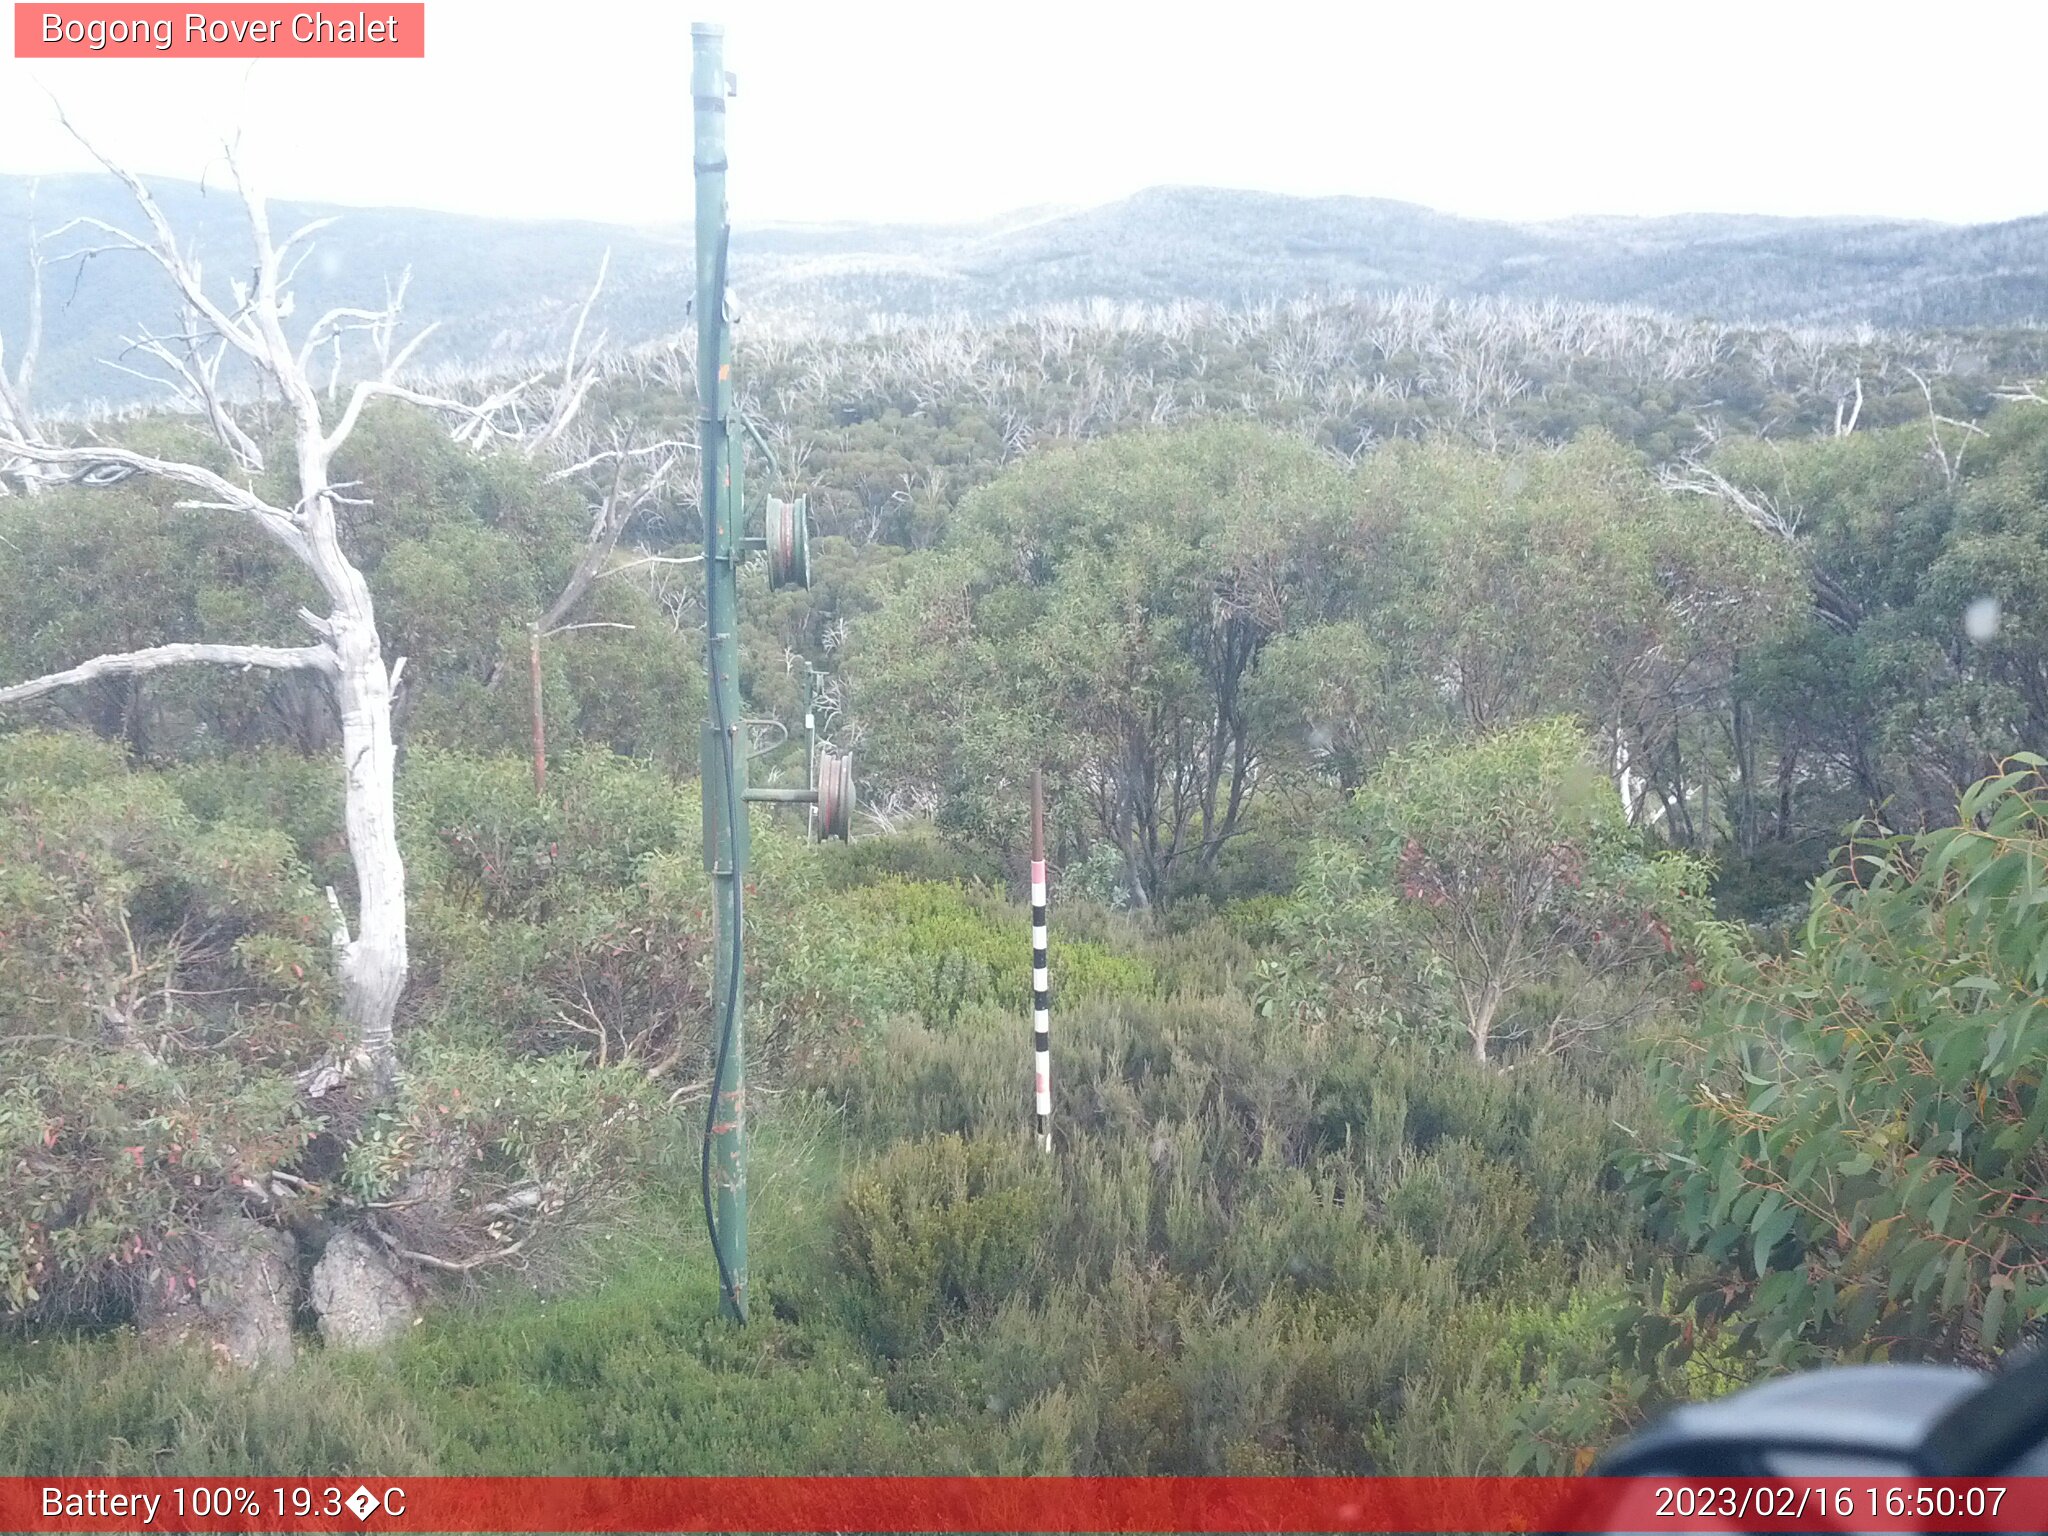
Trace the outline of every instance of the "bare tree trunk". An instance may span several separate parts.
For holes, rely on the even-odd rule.
[[[1474,1059],[1484,1065],[1489,1061],[1489,1048],[1493,1024],[1501,1001],[1499,990],[1489,982],[1483,989],[1468,1018],[1468,1028],[1473,1043]]]
[[[1778,801],[1775,834],[1775,840],[1782,843],[1790,840],[1796,767],[1798,754],[1796,748],[1788,744],[1781,749],[1778,774]]]
[[[680,445],[668,440],[640,450],[614,432],[613,445],[550,477],[556,481],[610,461],[612,468],[609,488],[595,510],[593,523],[577,564],[565,586],[546,612],[529,626],[529,663],[534,783],[537,795],[545,795],[547,770],[542,641],[569,630],[592,627],[631,628],[601,621],[590,626],[564,622],[596,579],[642,563],[687,563],[702,556],[683,559],[655,556],[607,570],[607,565],[631,517],[661,495],[677,468]],[[638,459],[645,469],[644,482],[628,494],[624,489],[627,467]],[[576,384],[576,399],[589,387],[589,376],[577,381],[573,366],[575,342],[572,338],[569,382]],[[495,687],[500,672],[495,662],[485,687]]]
[[[1670,755],[1672,776],[1673,812],[1676,818],[1673,831],[1685,847],[1698,847],[1698,838],[1694,821],[1688,805],[1683,761],[1680,742],[1680,727],[1674,721],[1670,737]]]
[[[536,622],[529,628],[529,655],[533,775],[536,797],[546,794],[547,756],[540,624]]]
[[[1699,834],[1704,840],[1704,845],[1710,849],[1714,842],[1712,803],[1712,787],[1714,779],[1712,759],[1703,752],[1706,759],[1701,766],[1700,807],[1698,822]]]
[[[14,363],[14,374],[10,380],[4,337],[0,337],[0,434],[35,441],[42,440],[28,406],[43,326],[43,273],[45,260],[34,216],[37,183],[31,180],[28,191],[30,215],[27,233],[28,257],[28,285],[26,299],[26,328],[19,356]],[[32,495],[39,485],[35,475],[22,476],[23,489]],[[0,494],[5,494],[6,487],[0,483]]]
[[[395,742],[392,729],[392,678],[385,668],[366,588],[362,586],[362,612],[335,621],[334,647],[341,663],[335,686],[340,711],[346,779],[344,821],[358,888],[358,929],[341,950],[345,1016],[355,1030],[359,1047],[381,1085],[396,1080],[393,1022],[408,973],[406,886],[395,816]]]

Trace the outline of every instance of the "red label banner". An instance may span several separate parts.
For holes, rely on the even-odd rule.
[[[1995,1532],[2048,1530],[2048,1479],[1924,1480],[1874,1478],[1697,1479],[1389,1478],[523,1478],[0,1479],[0,1529],[18,1532],[834,1532],[853,1533],[1144,1532],[1148,1533],[1553,1531]]]
[[[14,51],[16,58],[423,58],[425,54],[425,4],[374,1],[370,6],[319,6],[259,3],[172,4],[40,3],[18,0],[14,7]]]

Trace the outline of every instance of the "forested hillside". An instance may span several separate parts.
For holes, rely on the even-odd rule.
[[[187,375],[196,409],[71,422],[68,363],[0,401],[0,1471],[1443,1473],[1570,1470],[1666,1404],[1826,1359],[1993,1360],[2048,1315],[2038,1198],[2048,949],[2048,411],[2042,331],[1787,328],[1492,295],[1044,305],[1013,317],[739,331],[750,528],[768,496],[809,495],[811,587],[777,593],[751,562],[739,606],[752,783],[797,782],[806,675],[824,674],[823,733],[854,753],[864,812],[849,846],[808,844],[799,812],[756,807],[748,913],[755,1319],[725,1327],[696,1205],[712,1031],[712,937],[697,770],[706,700],[691,348],[565,343],[606,238],[593,234],[545,311],[505,281],[526,371],[393,366],[356,393],[313,370],[326,291],[290,305],[275,262],[218,321],[281,387],[240,399]],[[1632,230],[1634,277],[1746,304],[1761,271],[1817,313],[1847,300],[1792,262],[1797,227]],[[1049,798],[1056,1106],[1050,1155],[1029,1138],[1028,782],[1042,768]],[[1543,242],[1584,255],[1622,237],[1589,227],[1494,233],[1467,294]],[[1911,271],[1960,232],[1852,228]],[[1119,226],[1130,297],[1190,291]],[[1051,222],[985,236],[1058,270],[1068,235]],[[669,256],[613,246],[614,301]],[[1106,288],[1090,257],[1063,276],[1000,303]],[[1341,248],[1352,216],[1414,229],[1413,210],[1318,209]],[[396,878],[399,992],[374,996]],[[122,327],[173,307],[159,300],[93,314]],[[1136,206],[1173,231],[1180,202]]]
[[[1243,304],[1412,290],[1461,299],[1607,303],[1731,325],[1983,331],[2032,324],[2048,316],[2048,220],[1973,226],[1887,221],[1765,219],[1714,215],[1523,224],[1461,218],[1407,203],[1357,198],[1308,199],[1210,188],[1160,187],[1100,208],[1032,210],[973,226],[743,225],[735,232],[731,272],[743,311],[774,329],[866,328],[880,318],[1001,320],[1021,309],[1090,302]],[[297,275],[307,311],[379,298],[387,281],[409,273],[408,313],[439,328],[418,361],[461,370],[505,370],[557,350],[571,311],[610,259],[592,330],[622,348],[669,338],[684,324],[675,296],[689,288],[690,231],[278,202],[279,232],[330,217],[318,260]],[[153,399],[143,380],[107,365],[141,366],[128,350],[158,302],[148,264],[73,221],[123,219],[127,195],[106,177],[0,178],[0,271],[18,272],[38,231],[51,266],[43,370],[46,405],[70,409]],[[231,189],[163,180],[152,184],[166,215],[209,269],[229,273],[243,263],[239,204]],[[23,335],[21,289],[0,284],[0,335]]]

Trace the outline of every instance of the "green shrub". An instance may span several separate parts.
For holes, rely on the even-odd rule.
[[[682,797],[665,774],[599,750],[567,754],[551,769],[546,796],[534,792],[530,764],[514,757],[490,757],[422,748],[410,753],[400,787],[400,820],[410,869],[421,886],[494,917],[543,918],[551,907],[587,887],[621,888],[632,883],[642,861],[653,855],[695,847],[695,799]]]
[[[1510,727],[1469,745],[1428,744],[1394,755],[1346,808],[1342,835],[1310,858],[1295,943],[1322,978],[1340,1009],[1348,992],[1373,986],[1412,1016],[1457,1017],[1475,1058],[1489,1061],[1512,1049],[1544,1055],[1579,1045],[1602,1031],[1640,1024],[1655,1011],[1707,911],[1705,865],[1686,854],[1649,848],[1629,821],[1578,725],[1550,720]]]
[[[343,783],[339,765],[330,757],[310,757],[273,749],[183,765],[167,771],[168,781],[203,825],[231,823],[280,829],[289,839],[316,886],[333,885],[346,890],[354,879],[344,837],[342,813]]]
[[[1725,920],[1775,926],[1796,926],[1804,917],[1813,880],[1826,870],[1829,852],[1826,842],[1815,837],[1791,841],[1764,841],[1745,857],[1727,851],[1718,857],[1710,892],[1717,915]]]
[[[974,1005],[1007,1005],[1026,1011],[1030,1004],[1030,945],[1028,916],[1021,909],[955,885],[889,879],[847,891],[836,898],[835,909],[846,914],[858,939],[876,958],[880,1004],[911,1013],[935,1026],[951,1026]],[[1065,936],[1055,927],[1048,955],[1055,997],[1063,1001],[1148,992],[1154,985],[1153,969],[1143,960],[1113,953],[1097,943]]]
[[[430,1037],[411,1043],[399,1092],[353,1127],[330,1184],[351,1217],[366,1216],[406,1249],[458,1264],[517,1245],[515,1255],[528,1273],[543,1275],[575,1263],[632,1203],[631,1171],[644,1167],[668,1124],[657,1088],[638,1069],[588,1070],[568,1060],[524,1061],[487,1049],[444,1045]],[[523,1201],[516,1217],[507,1214],[507,1201]]]
[[[1170,932],[1148,936],[1136,947],[1156,974],[1156,992],[1165,998],[1211,998],[1233,991],[1257,969],[1257,954],[1236,925],[1223,918],[1210,918],[1199,922],[1183,921],[1189,914],[1177,911],[1175,927]],[[1130,996],[1130,991],[1104,994]]]
[[[899,1354],[929,1342],[943,1325],[962,1316],[988,1316],[998,1303],[1029,1283],[1056,1189],[1043,1157],[1018,1138],[970,1140],[946,1136],[898,1145],[848,1182],[839,1237],[845,1262],[862,1284],[882,1348]]]
[[[437,1472],[431,1432],[417,1404],[388,1376],[309,1352],[287,1371],[227,1372],[203,1348],[149,1346],[125,1329],[107,1337],[49,1341],[0,1354],[0,1476],[346,1476],[372,1472],[393,1477]]]
[[[836,890],[876,884],[889,880],[955,885],[966,887],[998,885],[1002,877],[1000,862],[992,856],[943,840],[926,827],[888,835],[862,837],[845,844],[825,842],[814,851],[825,883]]]
[[[315,1061],[339,1039],[325,917],[287,837],[228,818],[202,825],[162,778],[129,772],[118,750],[85,740],[28,733],[0,737],[0,1314],[94,1311],[122,1300],[165,1240],[201,1225],[216,1205],[296,1154],[318,1126],[295,1093],[291,1074]]]
[[[1676,1230],[1705,1253],[1717,1269],[1680,1300],[1701,1331],[1731,1333],[1738,1351],[1775,1365],[1847,1354],[1991,1358],[2048,1311],[2048,1247],[2031,1212],[2048,1172],[2045,1003],[2048,999],[2048,763],[2024,754],[1961,796],[1956,824],[1913,835],[1859,837],[1815,887],[1799,947],[1787,955],[1757,954],[1731,937],[1720,955],[1704,1025],[1668,1042],[1659,1074],[1668,1143],[1646,1161],[1647,1186]]]
[[[1449,1139],[1412,1164],[1386,1197],[1387,1219],[1430,1253],[1452,1259],[1463,1284],[1475,1287],[1509,1281],[1529,1262],[1529,1235],[1535,1215],[1535,1198],[1526,1181],[1511,1166],[1486,1159],[1471,1143]]]

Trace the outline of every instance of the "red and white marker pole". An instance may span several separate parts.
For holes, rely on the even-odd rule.
[[[1035,1076],[1035,1129],[1043,1149],[1051,1151],[1050,1123],[1051,1103],[1050,1081],[1049,990],[1047,902],[1047,878],[1045,854],[1042,773],[1034,771],[1032,786],[1031,907],[1033,999],[1033,1041]]]

